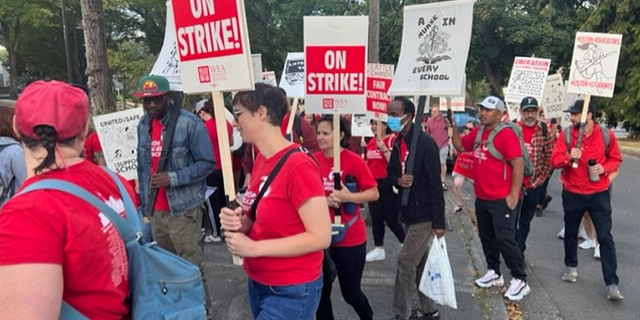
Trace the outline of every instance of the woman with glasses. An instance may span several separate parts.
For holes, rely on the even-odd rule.
[[[463,200],[462,193],[462,187],[466,179],[472,183],[473,183],[473,151],[468,152],[463,152],[458,154],[452,172],[452,176],[454,179],[454,196],[456,204],[454,208],[455,213],[461,212],[463,210],[462,205]],[[463,136],[467,134],[473,130],[477,124],[474,120],[466,122],[465,126]]]
[[[264,320],[297,319],[312,320],[319,302],[323,283],[322,271],[323,249],[329,246],[331,235],[328,207],[318,165],[310,155],[304,152],[295,152],[301,147],[284,138],[281,131],[282,120],[288,111],[288,104],[285,96],[280,89],[266,84],[256,83],[254,91],[239,92],[233,99],[233,112],[237,126],[244,142],[253,144],[259,151],[242,206],[236,209],[223,208],[220,215],[221,225],[225,232],[227,246],[233,254],[244,257],[244,268],[248,276],[248,291],[250,307],[254,318]],[[263,185],[281,159],[289,154],[279,171],[268,186]],[[267,188],[256,205],[255,215],[251,209],[262,188]]]

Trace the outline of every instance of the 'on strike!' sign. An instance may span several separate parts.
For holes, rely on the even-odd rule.
[[[171,0],[175,25],[176,41],[176,48],[180,61],[183,89],[187,93],[240,90],[253,88],[253,77],[244,6],[243,0],[228,1],[218,0]]]
[[[368,29],[368,17],[304,17],[305,53],[305,93],[306,107],[310,113],[330,113],[334,114],[349,113],[365,113],[366,68]]]

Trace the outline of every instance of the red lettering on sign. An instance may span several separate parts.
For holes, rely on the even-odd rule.
[[[364,46],[332,46],[328,47],[320,46],[309,46],[305,48],[306,64],[306,79],[307,93],[312,94],[363,94],[365,89],[366,51]]]

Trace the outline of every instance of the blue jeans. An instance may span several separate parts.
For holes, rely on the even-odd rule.
[[[323,284],[322,274],[318,279],[301,285],[275,286],[270,286],[261,284],[251,279],[248,280],[248,291],[250,306],[255,320],[279,320],[283,319],[294,320],[313,320],[319,303]]]

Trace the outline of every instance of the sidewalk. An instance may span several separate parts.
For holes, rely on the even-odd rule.
[[[458,310],[440,307],[442,319],[474,320],[479,319],[508,319],[502,296],[497,289],[477,289],[473,282],[480,272],[484,272],[486,267],[479,239],[470,218],[464,211],[457,214],[451,213],[453,206],[453,196],[451,191],[446,191],[445,198],[447,211],[453,230],[446,233],[449,255],[456,287]],[[246,276],[241,267],[232,266],[231,257],[224,244],[208,244],[205,249],[205,272],[212,298],[215,320],[243,320],[252,319],[246,293]],[[362,281],[362,287],[374,311],[374,319],[391,319],[394,315],[392,308],[393,290],[398,252],[400,248],[399,243],[388,229],[385,238],[386,260],[366,264]],[[344,320],[359,319],[352,308],[345,303],[341,296],[338,281],[333,285],[332,301],[336,320]],[[371,230],[369,226],[368,250],[373,248]],[[473,206],[466,205],[464,210],[473,210]]]

